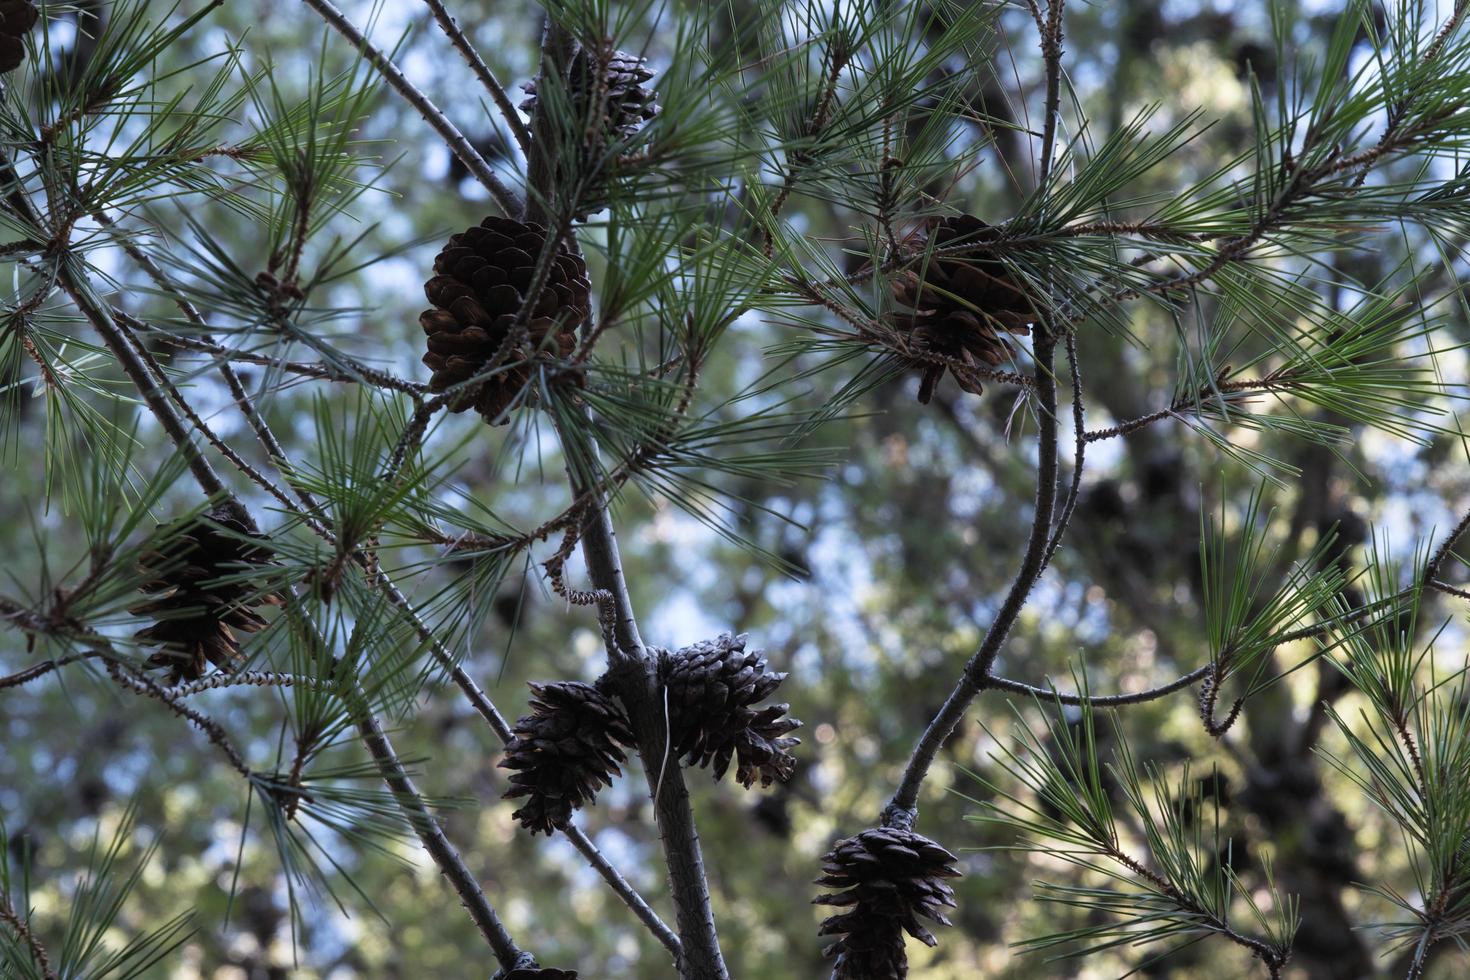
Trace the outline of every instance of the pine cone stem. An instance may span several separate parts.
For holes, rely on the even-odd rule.
[[[604,637],[609,657],[607,684],[626,709],[653,802],[669,883],[681,953],[678,965],[680,980],[729,980],[719,943],[696,825],[681,766],[663,764],[671,751],[656,661],[643,644],[626,583],[611,516],[601,495],[569,471],[573,494],[591,500],[580,541],[593,586],[611,594],[614,608],[613,635]]]
[[[581,547],[594,588],[608,592],[613,602],[612,635],[604,637],[609,655],[608,685],[626,709],[650,787],[668,874],[681,953],[677,964],[680,980],[729,980],[718,940],[698,836],[680,766],[670,766],[660,782],[657,773],[668,750],[664,716],[655,661],[645,648],[636,621],[606,500],[598,487],[586,485],[573,470],[568,472],[574,498],[588,500],[588,516],[581,535]],[[540,111],[532,113],[533,144],[525,220],[545,220],[542,201],[550,198],[555,177],[549,122]],[[549,17],[543,46],[542,71],[569,63],[573,38]],[[564,440],[570,436],[560,429],[557,434]]]

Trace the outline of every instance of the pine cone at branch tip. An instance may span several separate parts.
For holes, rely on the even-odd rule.
[[[924,236],[924,252],[895,272],[889,283],[895,307],[884,319],[899,335],[914,366],[923,372],[918,401],[927,404],[947,368],[964,391],[979,395],[984,387],[974,370],[1003,364],[1009,353],[1003,334],[1028,334],[1030,325],[1040,319],[1030,296],[1003,263],[985,246],[997,236],[994,228],[972,215],[959,215],[936,220]]]
[[[526,302],[538,259],[547,239],[545,227],[493,216],[451,238],[435,259],[434,276],[425,283],[426,296],[434,308],[420,314],[420,324],[427,337],[423,363],[433,370],[429,388],[436,393],[479,375],[511,339],[511,329]],[[474,407],[489,423],[502,424],[532,379],[531,356],[539,351],[564,359],[576,349],[576,330],[590,314],[591,287],[585,263],[562,242],[552,259],[548,277],[526,324],[525,344],[511,345],[496,374],[455,398],[448,408],[457,413]]]
[[[568,823],[574,810],[593,802],[598,791],[619,774],[626,757],[618,745],[631,747],[636,743],[625,712],[616,701],[592,685],[580,682],[532,683],[531,714],[520,718],[513,728],[515,736],[498,766],[513,770],[504,799],[527,798],[512,816],[533,833],[550,833]]]
[[[0,74],[8,73],[18,68],[24,60],[25,50],[23,38],[36,24],[39,18],[39,10],[31,0],[0,0]]]
[[[279,601],[245,576],[268,569],[271,550],[264,537],[254,532],[222,505],[204,515],[160,527],[162,543],[139,556],[139,570],[145,578],[139,587],[149,600],[128,610],[133,614],[155,618],[156,623],[134,633],[138,641],[163,648],[148,659],[147,666],[168,669],[170,685],[202,678],[210,665],[230,672],[242,657],[237,632],[255,633],[268,622],[255,611],[262,605],[278,605]]]
[[[572,152],[587,165],[586,172],[567,177],[563,184],[574,183],[577,205],[572,216],[575,221],[585,221],[593,214],[604,210],[609,204],[609,173],[606,169],[627,156],[614,145],[625,143],[645,124],[659,113],[655,92],[643,86],[655,76],[646,66],[646,59],[613,49],[608,41],[597,47],[580,46],[569,67],[566,92],[571,114],[581,124],[580,153]],[[538,105],[538,78],[523,84],[528,95],[519,108],[533,115]]]
[[[605,43],[599,51],[582,45],[573,58],[568,75],[568,93],[573,111],[578,118],[589,119],[597,115],[605,119],[605,136],[622,141],[634,134],[640,126],[656,117],[659,111],[656,92],[643,86],[655,76],[644,58],[614,49]],[[527,95],[518,108],[530,115],[536,111],[538,79],[531,79],[521,86]],[[592,104],[601,96],[601,105]],[[599,69],[603,81],[598,82]]]
[[[837,842],[823,858],[822,873],[815,883],[838,891],[819,895],[813,903],[848,909],[828,918],[820,926],[819,935],[840,937],[823,951],[825,956],[835,957],[833,980],[899,980],[908,974],[903,936],[905,932],[932,947],[938,940],[919,922],[920,916],[947,926],[951,924],[942,909],[956,907],[953,889],[945,879],[961,876],[955,866],[956,857],[938,844],[912,831],[887,827],[867,830]]]
[[[747,636],[727,634],[660,656],[661,677],[668,697],[673,750],[688,764],[711,768],[716,781],[722,778],[733,758],[737,763],[736,780],[747,789],[759,780],[762,787],[791,778],[797,762],[789,751],[800,739],[785,737],[802,723],[786,716],[789,704],[757,705],[771,695],[787,675],[767,670],[767,660],[757,651],[745,651]]]

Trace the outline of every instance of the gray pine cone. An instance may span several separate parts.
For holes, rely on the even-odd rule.
[[[621,51],[606,48],[600,53],[583,45],[574,57],[569,72],[569,89],[573,109],[579,118],[591,118],[595,112],[604,117],[607,136],[620,140],[628,138],[644,123],[654,118],[659,110],[654,91],[643,86],[655,76],[646,66],[646,59]],[[522,86],[527,95],[519,106],[522,111],[533,115],[537,104],[537,79],[532,79]],[[597,82],[599,61],[602,66],[602,85]],[[593,105],[601,97],[600,108]]]
[[[785,737],[802,723],[786,716],[789,704],[757,706],[775,691],[787,674],[767,671],[767,661],[758,651],[745,651],[746,636],[726,634],[661,656],[660,670],[669,699],[673,748],[689,765],[712,766],[715,779],[722,778],[733,758],[737,763],[736,780],[748,789],[758,780],[762,786],[791,778],[797,762],[789,751],[800,739]]]
[[[823,951],[825,956],[836,958],[832,980],[900,980],[908,974],[903,932],[933,947],[938,941],[919,921],[920,916],[950,926],[942,910],[956,906],[953,890],[945,879],[959,877],[954,854],[919,834],[895,828],[875,828],[837,842],[823,859],[822,874],[815,883],[838,891],[817,896],[813,903],[849,909],[825,919],[818,934],[840,937]]]
[[[593,801],[600,788],[611,785],[612,776],[621,774],[620,765],[627,760],[619,745],[632,747],[635,740],[621,705],[592,685],[580,682],[560,682],[530,685],[532,714],[518,719],[513,730],[516,735],[499,767],[514,770],[505,799],[527,798],[513,816],[533,833],[550,833],[565,825],[575,810]]]

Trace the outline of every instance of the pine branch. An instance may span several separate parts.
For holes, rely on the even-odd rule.
[[[442,0],[425,0],[438,24],[455,49],[460,53],[495,103],[522,151],[529,156],[531,142],[530,135],[503,87],[447,9]]]
[[[728,974],[719,945],[697,831],[680,765],[665,765],[669,749],[664,706],[657,677],[657,659],[643,645],[628,591],[606,497],[598,496],[587,506],[579,538],[593,586],[611,600],[611,635],[605,637],[609,660],[609,675],[629,714],[652,797],[663,848],[680,943],[676,960],[681,980],[726,980]],[[545,216],[544,202],[550,200],[557,167],[549,157],[555,144],[545,100],[539,100],[531,125],[533,138],[526,221]],[[542,78],[561,72],[575,50],[575,40],[549,16],[543,40]],[[543,248],[541,265],[546,265],[566,232],[566,217],[561,217]],[[547,275],[538,268],[518,321],[528,314]],[[578,478],[576,466],[568,469],[574,499],[595,490]],[[577,435],[559,426],[559,432],[567,452]],[[591,459],[597,449],[594,443],[583,450]]]
[[[152,381],[148,369],[104,308],[92,299],[90,288],[74,273],[72,257],[64,255],[58,259],[57,282],[102,337],[142,396],[159,423],[187,461],[190,470],[206,496],[212,499],[228,496],[228,491],[218,475],[189,436],[169,401]],[[24,192],[24,187],[7,153],[0,151],[0,180],[14,187],[7,199],[16,212],[35,227],[44,226],[34,206]],[[68,233],[72,227],[69,222],[58,236]]]
[[[953,731],[974,697],[988,685],[994,662],[1005,639],[1020,614],[1043,569],[1051,533],[1057,486],[1057,399],[1056,380],[1052,370],[1055,342],[1048,325],[1040,326],[1034,344],[1035,368],[1033,374],[1037,403],[1039,461],[1034,512],[1028,542],[1016,576],[978,650],[965,665],[961,677],[916,744],[898,788],[883,814],[884,826],[911,827],[917,814],[918,792],[941,746]]]
[[[114,682],[134,693],[157,701],[201,731],[226,757],[237,772],[249,781],[253,772],[221,726],[200,712],[183,704],[166,688],[139,671],[125,664],[116,653],[110,653],[103,658],[105,669]],[[92,643],[104,643],[100,637],[93,637]]]
[[[1065,0],[1049,0],[1046,16],[1043,20],[1034,0],[1029,4],[1041,36],[1040,46],[1045,68],[1046,86],[1043,129],[1039,174],[1036,183],[1038,187],[1044,187],[1050,178],[1060,109],[1061,92],[1060,88],[1063,32],[1062,25]]]
[[[1065,501],[1046,551],[1043,568],[1050,563],[1072,519],[1080,494],[1086,447],[1085,405],[1081,372],[1077,349],[1075,331],[1069,330],[1064,338],[1072,391],[1072,406],[1074,437],[1073,472]]]
[[[501,180],[469,141],[423,92],[413,85],[387,55],[371,43],[343,13],[328,0],[302,0],[359,50],[395,91],[404,98],[439,135],[448,147],[491,194],[506,214],[517,214],[520,209],[517,197]]]
[[[86,652],[48,660],[8,675],[0,676],[0,690],[21,686],[43,677],[56,670],[75,662],[102,656],[100,653]],[[5,600],[0,600],[0,616],[20,622],[14,614],[3,610],[4,606],[8,604]],[[46,632],[47,628],[41,624],[28,627],[22,624],[21,628],[32,633]]]
[[[397,801],[434,860],[455,887],[470,914],[506,969],[523,964],[521,955],[455,849],[448,842],[419,797],[375,719],[365,712],[359,721],[365,744],[379,762]],[[89,286],[80,285],[68,263],[62,266],[60,282],[79,309],[104,338],[179,451],[188,455],[190,467],[205,494],[213,499],[228,492],[182,426],[171,404],[160,392],[145,364],[105,310],[91,299]],[[229,756],[234,767],[248,778],[252,773],[216,724],[168,695],[167,691],[146,677],[129,671],[110,658],[105,665],[115,681],[156,699],[200,728]],[[481,694],[480,699],[508,733],[508,727]],[[472,689],[478,693],[478,687],[465,677]],[[250,519],[246,526],[257,526]]]
[[[667,721],[656,670],[657,660],[643,645],[628,591],[609,511],[605,503],[590,508],[581,534],[582,550],[593,585],[611,596],[613,608],[613,635],[606,638],[610,663],[609,673],[632,721],[662,841],[681,945],[678,963],[681,980],[725,980],[728,976],[719,947],[699,840],[680,764],[664,765],[668,752]]]
[[[384,779],[426,850],[459,896],[462,903],[493,950],[497,959],[506,971],[534,965],[534,960],[517,946],[456,849],[445,835],[438,821],[428,809],[379,722],[365,706],[360,689],[345,699],[353,708],[363,743],[378,764]]]
[[[1422,61],[1425,66],[1434,64],[1459,27],[1470,7],[1470,0],[1455,0],[1454,8],[1423,53]],[[1370,155],[1370,159],[1376,159],[1386,153],[1399,135],[1405,114],[1405,103],[1410,99],[1405,99],[1388,108],[1388,121],[1381,136]],[[1351,186],[1356,189],[1364,184],[1372,168],[1370,162],[1365,162],[1354,178]]]
[[[349,371],[325,361],[312,362],[294,361],[238,350],[211,340],[177,334],[157,325],[148,323],[114,307],[113,314],[132,329],[149,333],[172,347],[189,352],[210,355],[217,362],[254,365],[307,378],[345,384],[364,384],[384,390],[395,391],[414,397],[421,397],[429,391],[427,385],[402,378],[358,363]]]
[[[1140,691],[1110,695],[1076,694],[1058,692],[1052,687],[1043,688],[995,675],[988,677],[985,682],[985,688],[999,690],[1036,697],[1045,701],[1054,700],[1063,705],[1072,706],[1088,705],[1097,708],[1113,708],[1154,701],[1199,682],[1207,677],[1214,665],[1206,664],[1167,683]]]
[[[986,776],[974,776],[989,793],[981,814],[966,819],[1012,830],[1019,839],[1007,849],[1046,855],[1104,880],[1103,885],[1038,883],[1041,900],[1089,912],[1081,924],[1024,940],[1020,945],[1029,951],[1065,948],[1064,955],[1083,956],[1113,948],[1173,940],[1188,942],[1212,934],[1240,945],[1266,964],[1275,979],[1289,958],[1299,922],[1295,901],[1278,895],[1267,864],[1265,893],[1272,899],[1272,913],[1265,912],[1220,855],[1229,853],[1230,841],[1221,839],[1217,797],[1213,836],[1209,830],[1200,781],[1191,779],[1186,765],[1175,794],[1162,790],[1162,772],[1150,763],[1140,768],[1127,741],[1119,738],[1110,763],[1102,760],[1085,674],[1075,680],[1083,694],[1080,717],[1066,717],[1057,702],[1036,701],[1045,714],[1046,737],[1033,733],[1014,705],[1010,706],[1020,729],[1013,747],[998,739],[990,758],[1029,792],[1024,796]],[[1246,934],[1232,923],[1232,905],[1239,894],[1264,936]],[[1145,847],[1142,859],[1122,844],[1120,826],[1126,818]]]
[[[358,547],[349,553],[396,608],[400,609],[441,666],[505,745],[514,737],[508,723],[470,676],[462,669],[377,562]],[[615,893],[634,912],[677,959],[679,953],[678,940],[627,881],[580,830],[568,828],[568,837]],[[327,524],[298,507],[217,437],[167,381],[155,362],[153,371],[195,426],[213,446],[256,483],[301,517],[331,546],[337,543]],[[270,455],[289,477],[289,467],[283,450],[226,362],[219,365],[243,414],[247,416]],[[290,686],[297,682],[288,675],[251,673],[236,675],[215,675],[181,688],[168,689],[170,694],[181,696],[226,685]],[[203,319],[146,254],[119,236],[129,254],[163,291],[174,299],[191,322],[203,329]],[[484,930],[494,915],[493,910],[470,908]],[[321,509],[308,493],[296,488],[304,503],[318,514]],[[443,871],[459,887],[463,876],[454,868]],[[527,538],[522,547],[536,539]],[[35,678],[28,676],[16,684]],[[104,215],[99,218],[110,226]],[[210,343],[205,333],[203,343]]]
[[[823,52],[822,90],[800,135],[805,142],[814,142],[821,137],[832,113],[840,80],[854,53],[850,41],[841,25],[834,22],[829,28],[833,35]],[[774,225],[780,215],[804,169],[815,162],[813,151],[803,147],[789,151],[790,159],[777,192],[767,208],[767,223],[764,231],[763,250],[767,257],[771,256],[774,239]]]
[[[621,901],[640,919],[650,932],[670,953],[675,963],[681,962],[683,957],[680,939],[662,920],[652,908],[578,826],[569,823],[561,830],[572,844],[605,881]]]
[[[359,548],[352,548],[351,556],[392,604],[403,612],[421,638],[430,644],[430,652],[504,743],[513,737],[507,721],[476,683],[459,665],[417,614],[408,600],[376,562]],[[236,401],[271,458],[289,479],[292,471],[284,450],[227,363],[220,363],[220,368]],[[335,547],[338,541],[320,515],[321,507],[309,494],[292,484],[308,511],[304,512],[246,464],[241,470],[302,518],[328,544]],[[132,246],[127,253],[180,308],[191,323],[203,329],[205,321],[146,254]],[[216,438],[210,439],[233,462],[239,456]],[[208,428],[200,421],[201,430],[208,434]]]
[[[289,496],[215,433],[187,401],[149,350],[125,327],[120,326],[119,330],[136,355],[148,370],[155,384],[166,393],[179,412],[211,447],[251,481],[287,507],[294,510],[296,504]],[[117,317],[125,324],[132,317]]]
[[[58,282],[77,308],[99,334],[172,442],[187,461],[190,470],[205,495],[213,499],[229,496],[229,490],[193,440],[163,389],[155,382],[147,367],[103,305],[90,296],[90,288],[73,272],[71,259],[63,259]]]

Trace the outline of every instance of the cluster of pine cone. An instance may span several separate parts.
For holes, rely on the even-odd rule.
[[[712,767],[716,780],[722,777],[733,757],[737,762],[737,779],[744,787],[789,779],[796,766],[790,750],[799,740],[785,736],[801,723],[786,716],[788,704],[760,706],[787,675],[768,671],[764,657],[745,650],[745,636],[725,636],[673,652],[660,651],[660,676],[668,696],[672,752],[693,766]],[[598,685],[575,682],[532,684],[531,714],[519,719],[501,767],[513,770],[506,798],[524,800],[513,816],[534,834],[563,828],[575,810],[594,801],[597,791],[610,784],[626,757],[622,749],[634,747],[635,739],[623,707]]]
[[[536,273],[547,244],[547,229],[539,224],[489,216],[479,225],[453,236],[434,260],[434,275],[424,286],[431,308],[419,316],[427,339],[423,362],[432,370],[430,389],[440,394],[454,387],[457,393],[448,406],[454,413],[473,409],[494,425],[507,422],[513,409],[534,398],[533,365],[539,357],[547,365],[570,356],[577,347],[577,331],[592,312],[586,262],[562,239],[547,262],[540,284]],[[654,77],[642,58],[599,44],[579,46],[568,69],[568,93],[575,118],[590,120],[586,138],[590,147],[625,140],[659,112],[655,93],[643,85]],[[520,108],[531,114],[538,108],[538,80],[525,83],[527,96]]]
[[[563,242],[546,259],[547,230],[536,224],[491,217],[451,238],[438,255],[425,290],[432,307],[421,315],[435,393],[463,386],[449,406],[456,413],[473,408],[491,423],[502,423],[530,389],[537,357],[568,358],[576,348],[576,330],[590,316],[590,287],[585,262]],[[1004,334],[1025,334],[1038,317],[1027,293],[987,247],[995,231],[972,215],[934,221],[923,238],[923,253],[891,276],[894,309],[885,318],[922,377],[918,399],[927,403],[947,369],[966,392],[982,391],[978,369],[999,365],[1008,355]],[[266,625],[257,608],[273,600],[248,582],[268,564],[269,546],[223,508],[164,529],[163,544],[140,559],[148,601],[131,611],[157,620],[135,636],[161,648],[148,663],[169,670],[169,683],[201,678],[210,665],[230,670],[241,656],[237,632],[252,633]],[[937,941],[919,919],[949,924],[942,910],[954,907],[955,856],[910,830],[878,827],[838,842],[826,856],[817,883],[832,890],[815,901],[844,909],[823,922],[820,934],[837,938],[824,952],[835,959],[833,980],[898,980],[907,974],[904,932],[931,946]],[[717,781],[735,764],[735,780],[747,788],[790,779],[795,769],[790,733],[800,726],[785,704],[763,705],[784,680],[741,636],[724,635],[674,652],[659,651],[659,678],[667,697],[672,751],[688,765],[710,768]],[[531,713],[518,720],[501,766],[512,771],[506,798],[522,800],[513,817],[534,834],[561,828],[611,782],[637,741],[623,707],[598,684],[561,682],[532,685]],[[578,118],[601,119],[601,141],[625,139],[658,112],[643,60],[623,53],[582,49],[570,68],[571,89]],[[17,67],[24,51],[19,38],[35,24],[36,10],[27,0],[0,0],[0,73]],[[576,980],[575,971],[522,967],[505,974],[503,980]],[[531,82],[522,109],[535,111],[538,86]]]

